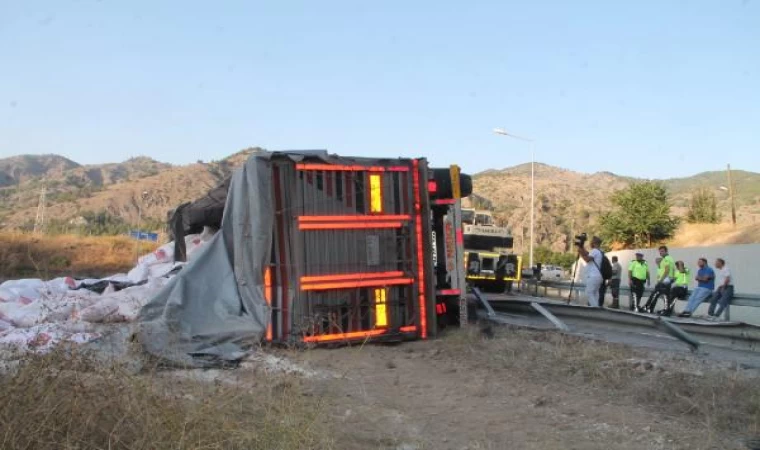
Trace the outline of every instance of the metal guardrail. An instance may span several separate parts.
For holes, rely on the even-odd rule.
[[[569,294],[571,287],[571,282],[563,281],[527,279],[521,281],[521,290],[530,292],[531,290],[538,298],[540,289],[543,289],[543,297],[549,297],[548,290],[552,289],[557,291],[557,297],[568,298],[566,293],[563,297],[562,290]],[[760,307],[760,295],[755,294],[735,293],[731,303],[725,308],[725,316],[726,320],[730,320],[730,306]],[[585,284],[576,282],[572,286],[572,293],[574,298],[580,298],[581,293],[585,288]],[[626,285],[620,285],[620,294],[630,295],[631,289]],[[646,287],[642,298],[647,297],[652,294],[654,288]],[[709,297],[704,301],[709,303]]]
[[[572,305],[550,300],[539,301],[534,298],[496,298],[492,297],[487,299],[495,313],[489,314],[489,318],[498,323],[504,323],[512,325],[521,325],[514,314],[536,314],[534,303],[538,303],[570,328],[570,332],[584,331],[587,323],[605,324],[610,329],[623,332],[648,334],[651,330],[657,328],[685,342],[695,349],[705,344],[741,351],[760,353],[760,326],[734,322],[708,322],[692,319],[668,318],[620,310],[603,309]]]

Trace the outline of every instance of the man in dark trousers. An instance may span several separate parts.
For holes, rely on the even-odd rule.
[[[635,305],[632,301],[629,306],[630,310],[638,312],[641,310],[640,303],[644,291],[645,282],[647,286],[650,284],[650,277],[648,265],[643,258],[643,253],[637,252],[635,260],[631,261],[628,268],[629,282],[629,287],[635,298]]]
[[[618,256],[612,256],[611,258],[612,276],[608,283],[611,291],[612,299],[612,304],[610,308],[619,309],[619,291],[621,282],[622,272],[622,267],[618,261]]]

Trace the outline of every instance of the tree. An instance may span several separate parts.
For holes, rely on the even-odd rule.
[[[626,248],[651,247],[653,243],[672,237],[679,223],[679,219],[670,215],[669,193],[661,183],[649,181],[631,184],[628,188],[617,191],[610,197],[614,208],[611,212],[602,215],[599,222],[601,233],[607,242],[615,242],[624,244]]]
[[[715,194],[710,190],[706,188],[701,188],[692,194],[686,220],[690,223],[719,223],[721,216],[717,209],[717,202]]]
[[[543,264],[544,265],[554,265],[559,266],[565,269],[571,269],[576,260],[578,254],[569,252],[554,252],[549,247],[543,246],[538,246],[534,248],[534,262]],[[528,266],[529,254],[526,253],[522,255],[523,266]]]

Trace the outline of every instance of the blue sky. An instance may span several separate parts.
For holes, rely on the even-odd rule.
[[[56,0],[20,1],[0,0],[0,157],[23,153],[58,153],[83,163],[112,162],[143,154],[173,164],[218,159],[250,145],[278,149],[324,149],[348,155],[426,156],[436,165],[458,163],[469,172],[514,165],[531,160],[527,144],[492,134],[494,126],[537,139],[536,160],[584,172],[605,171],[650,178],[681,176],[731,166],[760,172],[760,0],[599,2],[429,1],[228,1]]]

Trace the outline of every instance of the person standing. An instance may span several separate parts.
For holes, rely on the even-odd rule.
[[[622,267],[618,260],[618,256],[612,256],[611,261],[612,272],[612,276],[609,281],[609,285],[611,292],[612,297],[612,301],[611,308],[619,309],[619,293],[621,281],[622,271]]]
[[[690,317],[697,308],[707,297],[711,295],[715,284],[715,273],[712,268],[710,268],[706,259],[701,257],[698,261],[698,265],[699,269],[695,278],[698,283],[698,285],[691,294],[685,309],[678,317]]]
[[[717,287],[711,298],[708,315],[712,317],[720,317],[724,310],[729,304],[733,297],[734,293],[734,280],[730,270],[726,265],[724,258],[717,258],[715,262]],[[718,308],[716,309],[716,304]]]
[[[650,283],[649,267],[643,257],[643,253],[637,252],[636,255],[636,259],[629,264],[628,271],[629,287],[635,298],[635,303],[634,305],[633,300],[629,306],[630,310],[638,312],[640,311],[640,302],[643,295],[645,282],[648,287]]]
[[[602,242],[599,237],[595,236],[590,241],[591,250],[587,251],[583,245],[578,246],[578,252],[580,256],[586,263],[584,275],[585,283],[585,293],[587,300],[588,306],[595,307],[599,307],[599,292],[603,279],[601,272],[602,258],[602,253],[599,248]]]
[[[645,308],[648,312],[653,313],[655,307],[654,300],[658,292],[664,294],[666,298],[670,298],[670,290],[673,279],[675,275],[675,261],[669,254],[668,247],[663,245],[658,248],[660,256],[656,261],[657,265],[657,278],[655,287],[646,304]]]
[[[658,277],[657,284],[667,288],[668,291],[675,275],[675,261],[669,253],[668,247],[663,245],[658,248],[661,259],[661,273]]]

